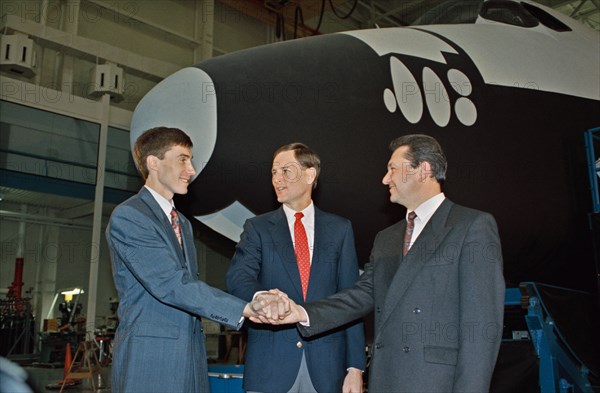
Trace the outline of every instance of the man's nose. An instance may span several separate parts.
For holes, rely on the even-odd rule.
[[[388,185],[390,182],[390,171],[387,171],[382,180],[382,182],[384,185]]]

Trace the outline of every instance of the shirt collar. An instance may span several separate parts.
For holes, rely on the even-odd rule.
[[[313,203],[311,199],[310,203],[304,210],[300,211],[304,214],[303,220],[310,220],[308,221],[314,220],[314,216],[315,208]],[[295,215],[296,211],[290,208],[284,204],[282,206],[288,222],[294,222],[295,220]]]
[[[163,211],[169,219],[170,221],[170,218],[171,210],[175,208],[174,203],[172,200],[170,201],[165,198],[157,192],[148,186],[144,185],[148,190],[157,202]]]
[[[421,204],[415,210],[416,215],[418,219],[426,223],[443,202],[445,198],[444,192],[440,192],[442,193],[437,194]],[[407,211],[407,219],[408,217],[409,210]]]

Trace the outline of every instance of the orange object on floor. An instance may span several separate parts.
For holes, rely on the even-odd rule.
[[[60,392],[62,392],[65,386],[71,381],[79,381],[83,379],[88,379],[94,392],[100,387],[95,385],[94,377],[100,375],[101,369],[96,352],[95,342],[91,341],[84,341],[79,344],[72,361],[64,378]]]
[[[72,361],[71,348],[70,343],[67,342],[66,345],[65,353],[64,368],[63,380],[65,380],[71,365]]]

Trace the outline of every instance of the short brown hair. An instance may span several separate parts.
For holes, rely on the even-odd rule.
[[[282,146],[275,151],[273,155],[273,161],[279,153],[287,151],[293,151],[296,159],[300,165],[304,168],[314,168],[316,172],[315,179],[313,183],[313,189],[316,187],[318,178],[320,173],[320,165],[321,167],[320,159],[316,152],[315,152],[305,144],[297,142],[292,143],[288,144]]]
[[[193,147],[192,141],[188,135],[178,128],[161,127],[157,127],[148,130],[142,133],[135,142],[133,152],[135,161],[144,181],[148,178],[149,172],[146,161],[148,156],[152,155],[157,157],[162,160],[166,152],[173,146],[180,145],[189,148]]]

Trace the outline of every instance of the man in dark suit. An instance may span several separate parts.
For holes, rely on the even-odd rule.
[[[301,322],[297,325],[305,336],[319,334],[336,326],[363,316],[373,310],[375,314],[375,328],[369,375],[369,392],[488,392],[502,336],[504,289],[500,240],[494,218],[489,214],[457,205],[447,199],[441,191],[447,165],[442,149],[435,139],[425,135],[407,135],[396,139],[389,145],[393,152],[382,184],[389,187],[391,201],[407,207],[407,218],[380,232],[375,239],[370,261],[365,267],[365,272],[353,287],[320,301],[304,305],[304,309],[290,300],[291,314],[283,314],[277,323]]]
[[[311,196],[320,172],[320,160],[316,153],[300,142],[280,147],[273,155],[272,182],[278,200],[282,205],[279,209],[247,220],[227,275],[227,288],[233,294],[249,302],[257,292],[279,287],[299,304],[326,297],[354,284],[358,277],[358,266],[351,223],[346,219],[322,211],[314,206]],[[315,338],[304,339],[294,326],[280,327],[253,324],[249,326],[245,368],[244,387],[247,391],[268,393],[352,392],[362,392],[362,371],[365,366],[365,348],[363,323],[356,322]]]
[[[137,140],[134,147],[134,157],[146,184],[140,192],[117,207],[112,214],[106,233],[112,264],[114,281],[119,297],[119,324],[115,338],[112,371],[112,392],[180,392],[184,393],[209,391],[204,335],[198,316],[203,316],[232,328],[239,328],[244,317],[256,317],[257,303],[252,305],[212,287],[197,279],[197,261],[191,225],[187,219],[176,211],[172,199],[175,194],[185,194],[195,172],[192,162],[192,140],[180,129],[160,127],[146,131]]]

